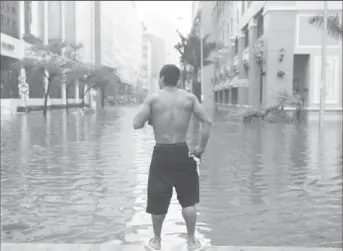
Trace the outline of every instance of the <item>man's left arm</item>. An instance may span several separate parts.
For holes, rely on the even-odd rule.
[[[147,97],[149,98],[146,98],[138,113],[135,117],[133,121],[133,125],[134,129],[139,129],[143,128],[145,124],[151,117],[151,111],[152,97]]]

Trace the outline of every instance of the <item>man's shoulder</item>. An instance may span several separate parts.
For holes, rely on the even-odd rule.
[[[185,97],[189,100],[193,102],[195,100],[196,96],[192,93],[185,90],[182,90],[182,92],[184,96]]]
[[[151,94],[150,95],[146,97],[145,102],[150,103],[151,103],[158,99],[159,97],[159,95],[155,93]]]

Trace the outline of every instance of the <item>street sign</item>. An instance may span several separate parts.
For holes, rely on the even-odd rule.
[[[19,93],[22,95],[28,95],[29,93],[29,88],[28,84],[20,84],[18,88],[19,89]]]

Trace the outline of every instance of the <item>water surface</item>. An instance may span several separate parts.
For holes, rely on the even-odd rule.
[[[51,112],[46,123],[40,114],[18,115],[1,122],[1,199],[2,241],[7,242],[99,243],[108,242],[128,244],[137,244],[151,237],[152,229],[149,215],[145,214],[148,167],[154,142],[150,126],[136,132],[132,128],[132,119],[137,110],[134,106],[119,108],[109,108],[94,115],[82,116],[75,111],[66,115],[64,111]],[[302,125],[245,125],[227,121],[218,115],[215,120],[212,136],[201,167],[201,199],[197,234],[202,240],[211,241],[213,245],[316,246],[342,247],[342,122],[327,122],[325,130],[319,134],[316,122]],[[175,243],[183,241],[185,230],[176,196],[174,196],[163,228],[164,242]]]

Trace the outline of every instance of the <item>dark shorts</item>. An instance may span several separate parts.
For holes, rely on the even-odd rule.
[[[179,202],[183,208],[189,207],[199,203],[199,178],[197,170],[197,165],[193,157],[189,157],[189,149],[186,143],[179,143],[175,144],[156,144],[154,149],[149,174],[147,198],[148,196],[146,212],[151,214],[158,215],[163,215],[167,213],[172,195],[174,186],[177,193],[177,197]]]

